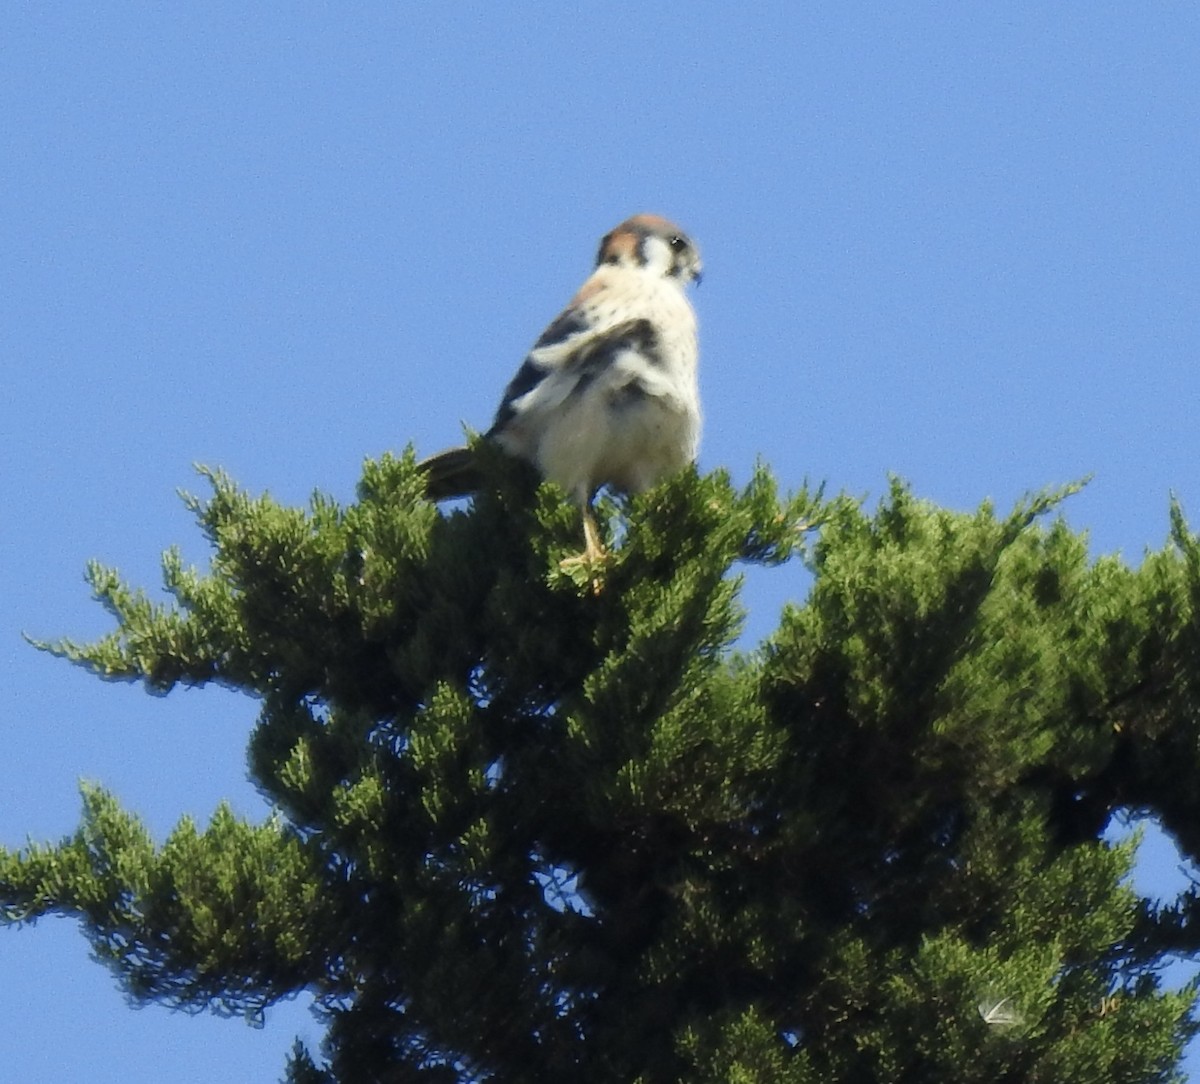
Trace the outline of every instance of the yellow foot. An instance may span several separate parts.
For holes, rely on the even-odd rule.
[[[603,587],[603,574],[608,561],[608,552],[601,547],[594,549],[590,548],[575,556],[563,559],[560,563],[560,570],[569,576],[573,581],[581,586],[589,585],[593,593],[599,596]]]
[[[591,511],[590,504],[583,502],[583,524],[585,540],[585,551],[577,556],[565,559],[560,564],[560,569],[568,575],[577,585],[589,582],[593,593],[597,595],[601,593],[603,583],[602,570],[608,559],[608,554],[600,538],[599,531]]]

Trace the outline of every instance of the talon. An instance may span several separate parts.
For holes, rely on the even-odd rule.
[[[573,570],[581,568],[590,581],[592,592],[599,596],[603,586],[602,570],[607,563],[609,555],[599,536],[599,532],[589,505],[584,504],[583,521],[585,540],[585,552],[575,556],[563,559],[560,563],[560,569],[569,573]]]

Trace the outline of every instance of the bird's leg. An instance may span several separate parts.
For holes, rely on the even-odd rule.
[[[607,552],[600,538],[598,527],[590,502],[584,504],[582,513],[585,542],[585,550],[582,556],[583,561],[589,564],[596,564],[601,563],[607,558]]]
[[[590,581],[594,593],[599,594],[602,586],[599,571],[609,556],[600,536],[598,526],[589,500],[581,501],[585,546],[584,553],[560,561],[560,568],[569,573],[576,569],[581,570]]]

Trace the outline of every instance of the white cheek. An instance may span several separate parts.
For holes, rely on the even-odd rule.
[[[666,276],[669,272],[673,263],[673,255],[669,245],[662,239],[653,235],[645,237],[642,247],[645,268],[659,275]]]

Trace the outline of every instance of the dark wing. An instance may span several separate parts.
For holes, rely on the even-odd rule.
[[[533,351],[560,345],[588,330],[593,326],[580,309],[573,304],[557,316],[543,332],[533,347]]]
[[[606,328],[596,329],[582,321],[570,331],[569,311],[552,323],[508,385],[488,435],[493,435],[510,421],[518,411],[518,404],[542,385],[546,387],[545,400],[538,403],[540,409],[551,409],[569,396],[583,390],[625,350],[635,350],[651,359],[657,354],[657,337],[653,324],[645,318],[624,321]],[[552,337],[551,332],[557,328],[560,334]],[[560,349],[564,344],[570,348],[565,352]]]
[[[489,433],[493,434],[507,423],[515,413],[514,403],[536,387],[547,374],[560,368],[563,348],[569,349],[570,341],[585,335],[593,326],[578,306],[572,303],[547,326],[506,388]],[[537,357],[544,350],[544,356]]]
[[[555,366],[537,363],[530,354],[525,360],[516,374],[507,386],[491,427],[487,435],[491,436],[506,425],[516,412],[515,403],[532,390],[551,372],[555,371]]]

